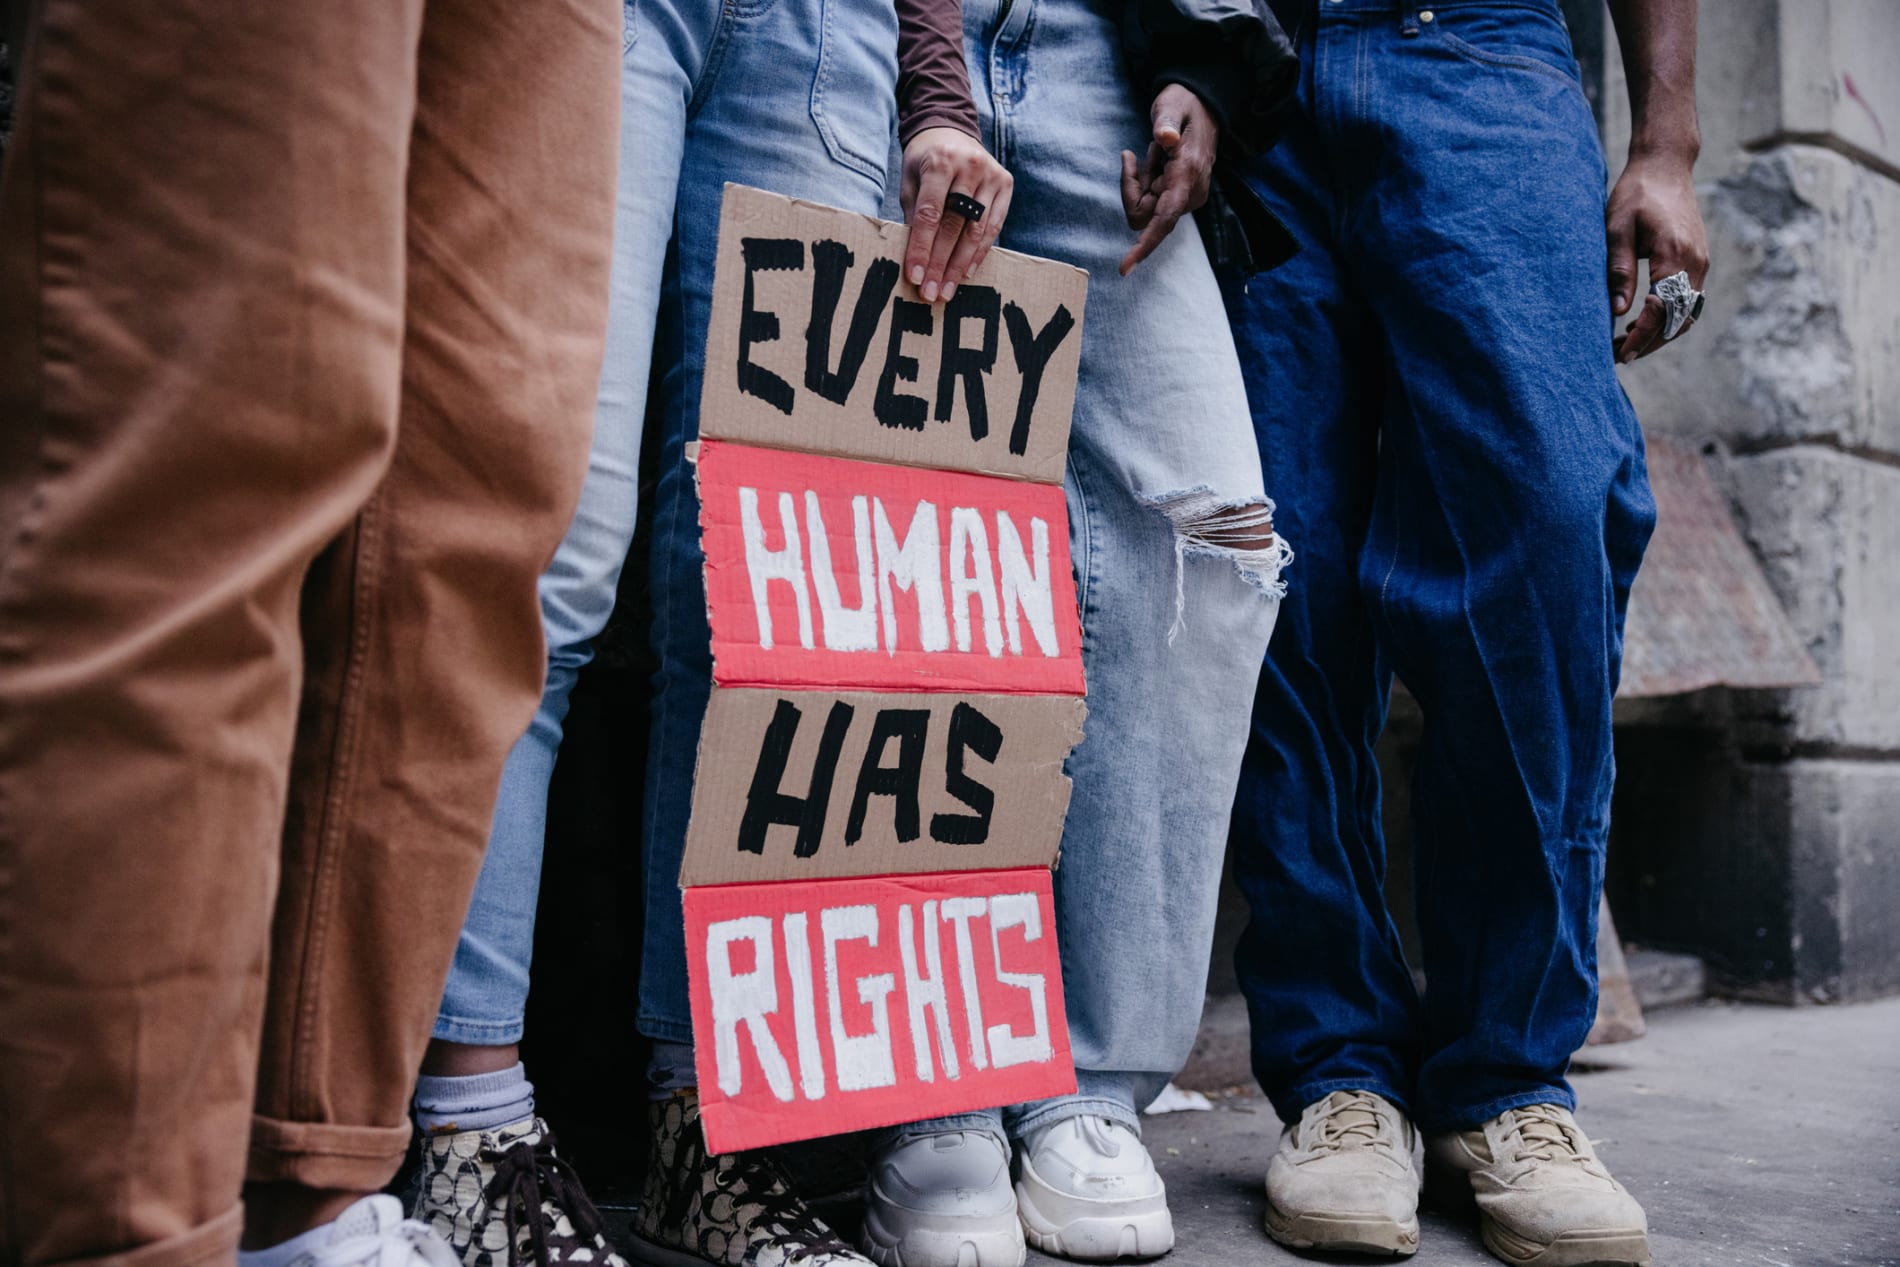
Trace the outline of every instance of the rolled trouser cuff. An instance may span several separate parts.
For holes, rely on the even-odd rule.
[[[251,1182],[292,1182],[313,1189],[372,1192],[382,1189],[394,1177],[406,1153],[412,1133],[410,1122],[388,1128],[283,1121],[260,1116],[254,1116],[246,1178]]]

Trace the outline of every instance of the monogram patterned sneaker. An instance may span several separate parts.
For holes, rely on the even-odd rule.
[[[637,1262],[654,1267],[869,1267],[869,1263],[806,1208],[774,1161],[763,1151],[710,1156],[705,1149],[696,1091],[683,1090],[650,1105],[651,1148],[635,1240],[628,1250]]]
[[[452,1249],[464,1267],[566,1267],[570,1264],[592,1264],[598,1267],[627,1267],[606,1243],[599,1215],[568,1162],[556,1155],[553,1136],[542,1118],[536,1117],[486,1130],[447,1131],[425,1137],[412,1217],[432,1228]]]

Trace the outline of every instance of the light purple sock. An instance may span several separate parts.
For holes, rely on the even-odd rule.
[[[415,1120],[424,1134],[494,1128],[528,1118],[534,1113],[533,1085],[525,1077],[524,1065],[517,1063],[510,1068],[482,1074],[456,1077],[419,1076],[414,1099]]]

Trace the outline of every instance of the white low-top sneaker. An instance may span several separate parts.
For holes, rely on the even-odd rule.
[[[1095,1115],[1067,1117],[1032,1134],[1021,1143],[1016,1191],[1022,1225],[1029,1242],[1043,1252],[1069,1259],[1094,1262],[1160,1256],[1173,1248],[1174,1234],[1163,1183],[1137,1133],[1123,1124]]]
[[[293,1258],[288,1267],[461,1267],[453,1250],[426,1225],[405,1217],[400,1201],[389,1195],[371,1195],[351,1204],[333,1222],[327,1244]]]
[[[985,1131],[947,1131],[898,1135],[874,1156],[869,1167],[862,1248],[881,1267],[1022,1267],[1027,1254],[1011,1181],[1009,1151],[1003,1138]]]

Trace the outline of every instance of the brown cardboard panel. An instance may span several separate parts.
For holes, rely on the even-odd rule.
[[[700,422],[701,435],[874,461],[960,470],[1052,483],[1063,477],[1080,348],[1087,275],[1075,267],[995,249],[949,304],[927,305],[902,273],[905,226],[728,183],[724,194]]]
[[[1062,764],[1081,736],[1086,704],[1074,696],[971,695],[714,688],[704,723],[688,838],[680,878],[681,887],[848,876],[1053,866],[1071,789]]]

